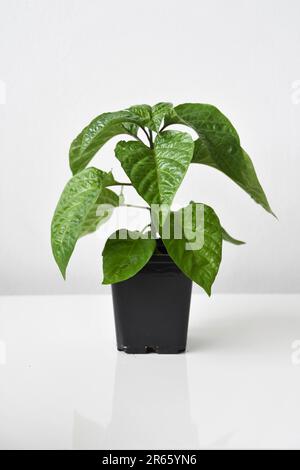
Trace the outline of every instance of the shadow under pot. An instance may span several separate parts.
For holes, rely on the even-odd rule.
[[[167,253],[161,241],[158,241],[158,249],[141,271],[129,279],[112,285],[112,291],[117,343],[118,350],[128,353],[139,354],[152,352],[170,354],[185,352],[186,346],[192,285],[192,281],[183,274]]]

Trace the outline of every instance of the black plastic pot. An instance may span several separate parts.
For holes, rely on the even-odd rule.
[[[154,254],[144,268],[132,278],[112,285],[112,289],[116,332],[118,350],[136,354],[152,352],[170,354],[179,353],[185,351],[186,345],[192,285],[192,281],[183,274],[168,255],[160,241],[158,241],[158,246],[162,254]]]

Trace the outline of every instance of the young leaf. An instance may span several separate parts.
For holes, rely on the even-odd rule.
[[[119,160],[124,170],[130,179],[137,192],[141,195],[148,204],[165,204],[170,205],[181,182],[187,170],[193,155],[193,141],[189,134],[176,131],[165,131],[157,135],[153,150],[140,142],[129,141],[129,142],[122,141],[117,144],[115,151],[116,156]]]
[[[84,170],[72,178],[65,187],[57,205],[52,221],[51,228],[51,241],[53,254],[63,276],[65,279],[66,268],[75,246],[78,239],[82,234],[84,224],[92,209],[105,187],[106,183],[110,182],[112,178],[111,174],[103,172],[100,170],[91,167]]]
[[[84,169],[89,163],[93,157],[108,140],[115,136],[122,134],[127,134],[134,135],[138,132],[136,126],[143,126],[149,123],[151,118],[151,107],[147,105],[138,105],[125,110],[102,114],[91,121],[75,139],[72,143],[69,152],[69,160],[72,173],[75,174]]]
[[[213,209],[205,205],[191,202],[188,206],[176,212],[171,212],[170,225],[170,237],[167,237],[163,229],[160,230],[161,236],[169,254],[178,267],[191,279],[199,285],[210,295],[212,286],[218,271],[222,256],[222,229],[218,218]],[[182,231],[181,238],[177,235],[180,224],[182,224]]]
[[[148,234],[141,235],[141,232],[136,231],[132,232],[125,229],[121,229],[114,233],[113,238],[109,238],[107,241],[102,254],[103,256],[103,271],[104,275],[103,284],[113,284],[130,278],[142,269],[151,257],[156,247],[156,240],[149,238],[140,238],[148,236]]]
[[[164,102],[160,102],[153,106],[151,112],[151,120],[149,125],[150,129],[151,129],[156,132],[159,132],[160,127],[165,117],[169,114],[173,107],[172,103]]]
[[[222,236],[223,240],[231,243],[235,245],[241,245],[246,244],[244,243],[246,242],[235,239],[230,235],[229,235],[227,231],[222,227]]]
[[[151,121],[152,109],[150,105],[143,104],[141,105],[135,105],[130,107],[127,111],[130,112],[133,117],[134,115],[134,122],[137,124],[141,127],[149,127],[149,125]]]
[[[252,161],[245,151],[241,148],[239,138],[235,129],[227,118],[215,107],[207,104],[183,104],[174,108],[173,115],[168,118],[168,124],[180,123],[188,125],[194,129],[199,135],[199,139],[195,143],[194,154],[192,163],[199,163],[208,165],[222,171],[243,189],[259,204],[267,211],[273,214],[265,194],[257,177]]]

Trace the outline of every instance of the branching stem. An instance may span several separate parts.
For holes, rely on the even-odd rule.
[[[149,142],[151,148],[152,144],[150,134],[148,134],[147,130],[143,127],[141,127],[141,128],[145,134]]]

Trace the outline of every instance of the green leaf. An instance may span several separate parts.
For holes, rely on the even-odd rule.
[[[170,113],[173,107],[172,103],[164,102],[160,102],[153,106],[151,112],[151,120],[149,125],[150,129],[156,132],[159,132],[160,127],[163,122],[165,117]]]
[[[127,111],[131,113],[132,116],[134,116],[134,122],[140,126],[141,127],[149,127],[149,125],[151,121],[152,114],[152,110],[151,106],[146,104],[141,104],[143,105],[135,105],[130,107]]]
[[[222,227],[222,236],[223,240],[231,243],[237,245],[241,245],[246,244],[244,243],[246,242],[235,239],[230,235],[229,235],[227,231]]]
[[[138,131],[139,127],[136,124],[132,123],[128,123],[126,122],[122,124],[126,132],[127,133],[133,136],[137,136]]]
[[[172,115],[168,120],[168,124],[180,123],[185,124],[193,128],[198,133],[199,138],[195,143],[194,154],[192,163],[201,163],[215,168],[223,172],[243,189],[259,204],[267,211],[274,215],[271,209],[266,196],[257,177],[252,161],[246,152],[241,148],[239,138],[235,129],[227,118],[215,107],[207,104],[183,104],[174,108]]]
[[[89,163],[93,157],[101,148],[105,143],[113,137],[122,134],[136,135],[137,131],[137,126],[143,126],[149,123],[151,118],[151,107],[147,105],[138,105],[125,110],[102,114],[91,121],[75,139],[72,143],[70,148],[69,157],[70,167],[74,175],[84,169]]]
[[[193,141],[189,134],[176,131],[164,131],[156,136],[153,150],[140,142],[129,141],[129,142],[122,141],[117,144],[115,151],[116,156],[119,160],[123,168],[137,191],[148,204],[165,204],[170,205],[181,182],[187,170],[193,155]]]
[[[160,231],[164,244],[170,256],[180,269],[191,279],[199,285],[210,295],[212,286],[218,271],[222,256],[222,229],[218,218],[213,209],[206,205],[191,202],[188,206],[176,212],[171,212],[170,223],[170,237],[166,225]]]
[[[106,222],[111,216],[114,208],[119,206],[119,196],[115,193],[109,189],[104,188],[101,193],[96,202],[92,207],[83,223],[80,234],[80,237],[95,232],[99,226]]]
[[[103,175],[103,185],[104,187],[109,186],[119,185],[120,183],[117,182],[114,177],[111,171],[107,173],[108,172],[104,172],[100,170]]]
[[[130,278],[142,269],[149,260],[155,250],[156,244],[154,239],[149,238],[149,233],[143,234],[137,231],[129,231],[125,229],[121,229],[114,233],[113,238],[109,238],[107,241],[102,254],[103,256],[103,271],[104,275],[103,284],[113,284]]]
[[[65,279],[66,268],[75,246],[78,239],[82,233],[85,221],[105,187],[106,184],[112,180],[112,175],[92,167],[84,170],[72,178],[65,187],[57,205],[52,221],[51,230],[51,238],[53,255]]]

